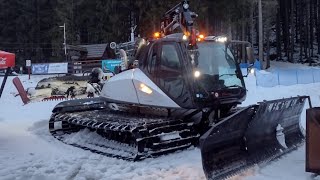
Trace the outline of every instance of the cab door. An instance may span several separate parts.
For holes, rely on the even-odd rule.
[[[192,108],[192,101],[190,93],[190,89],[187,83],[188,79],[187,67],[188,63],[184,57],[182,53],[186,53],[187,52],[182,52],[182,48],[178,47],[182,44],[175,42],[163,42],[160,44],[160,51],[158,55],[157,61],[156,74],[156,84],[174,101],[180,106],[186,108]]]
[[[139,60],[142,62],[140,68],[147,77],[163,92],[172,100],[181,107],[190,109],[194,108],[191,94],[192,88],[192,80],[187,78],[192,74],[191,72],[190,63],[187,58],[188,56],[187,51],[183,44],[175,41],[164,40],[159,40],[149,44],[146,50]]]

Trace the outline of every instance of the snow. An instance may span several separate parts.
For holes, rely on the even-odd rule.
[[[48,131],[48,123],[53,107],[61,101],[36,102],[26,105],[23,104],[19,96],[14,98],[16,90],[12,82],[13,77],[9,77],[4,92],[0,101],[0,180],[22,180],[26,179],[39,180],[55,180],[74,179],[79,180],[94,179],[109,179],[113,180],[128,179],[151,180],[155,179],[182,180],[204,180],[205,178],[202,168],[200,150],[195,147],[191,148],[154,159],[147,159],[140,162],[132,162],[111,158],[96,154],[73,147],[60,142],[52,137]],[[254,168],[229,179],[238,180],[246,179],[251,180],[291,179],[293,180],[310,179],[320,179],[319,177],[315,177],[310,173],[305,173],[305,148],[303,147],[284,156],[275,162],[268,163],[264,166]],[[270,88],[256,87],[255,77],[251,75],[245,80],[248,91],[247,99],[242,106],[246,106],[260,101],[300,95],[310,95],[313,106],[320,106],[320,83],[289,86],[278,86]],[[32,76],[30,81],[27,76],[19,76],[25,87],[35,87],[36,83],[47,76]],[[284,63],[276,63],[272,62],[272,67],[286,67],[303,68],[306,66],[300,65],[295,65]],[[305,128],[305,112],[301,119],[301,126]],[[1,83],[4,77],[0,77]]]
[[[171,133],[168,134],[164,133],[163,134],[160,138],[162,138],[160,139],[164,141],[169,140],[180,139],[181,137],[179,134],[179,132],[175,132]]]

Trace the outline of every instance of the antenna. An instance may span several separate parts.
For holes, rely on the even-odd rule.
[[[131,42],[134,42],[134,32],[137,26],[136,24],[134,27],[131,27]]]

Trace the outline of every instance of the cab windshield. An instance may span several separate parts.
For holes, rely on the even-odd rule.
[[[231,49],[226,48],[225,44],[214,42],[203,42],[198,44],[197,56],[197,60],[195,64],[195,70],[199,72],[200,76],[198,77],[198,81],[205,86],[207,90],[214,90],[226,87],[243,87],[241,80],[237,76],[237,71],[236,62],[234,57],[230,50]]]

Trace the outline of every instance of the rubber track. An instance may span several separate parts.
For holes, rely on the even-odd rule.
[[[153,118],[146,116],[137,115],[133,117],[127,113],[121,112],[112,112],[108,109],[104,109],[102,110],[86,111],[82,112],[60,113],[54,113],[51,118],[49,124],[49,128],[52,135],[57,139],[67,144],[102,155],[125,160],[134,161],[140,160],[151,157],[155,157],[179,150],[185,149],[195,144],[199,137],[198,133],[195,133],[193,129],[193,123],[187,123],[180,120],[168,119],[161,117],[164,119],[157,117]],[[57,132],[62,131],[64,135],[71,132],[69,131],[78,131],[87,127],[93,131],[99,131],[98,134],[107,137],[111,135],[107,133],[122,134],[128,134],[129,140],[128,142],[123,142],[124,145],[123,150],[129,145],[137,147],[137,153],[131,157],[124,156],[108,153],[79,144],[68,143],[63,140],[63,134],[61,137]],[[159,138],[165,134],[169,134],[172,133],[180,133],[185,133],[184,137],[180,137],[180,139],[176,139],[159,141]],[[63,125],[63,129],[56,129],[53,124],[60,121]],[[117,150],[112,147],[97,145],[99,144],[93,144],[100,148]],[[111,139],[111,141],[121,141],[121,137],[116,137],[116,139]],[[93,115],[96,119],[91,120]],[[133,144],[127,143],[129,142],[134,142]]]
[[[57,132],[51,131],[50,131],[53,137],[62,142],[68,145],[70,145],[79,148],[83,150],[90,151],[90,152],[98,154],[109,157],[114,158],[130,161],[135,161],[140,159],[142,158],[134,157],[127,157],[113,154],[104,152],[96,149],[93,149],[88,147],[73,143],[69,143],[65,141],[64,142],[64,138],[56,133]],[[105,146],[94,144],[96,146],[102,148],[107,148],[105,149],[111,148]]]

